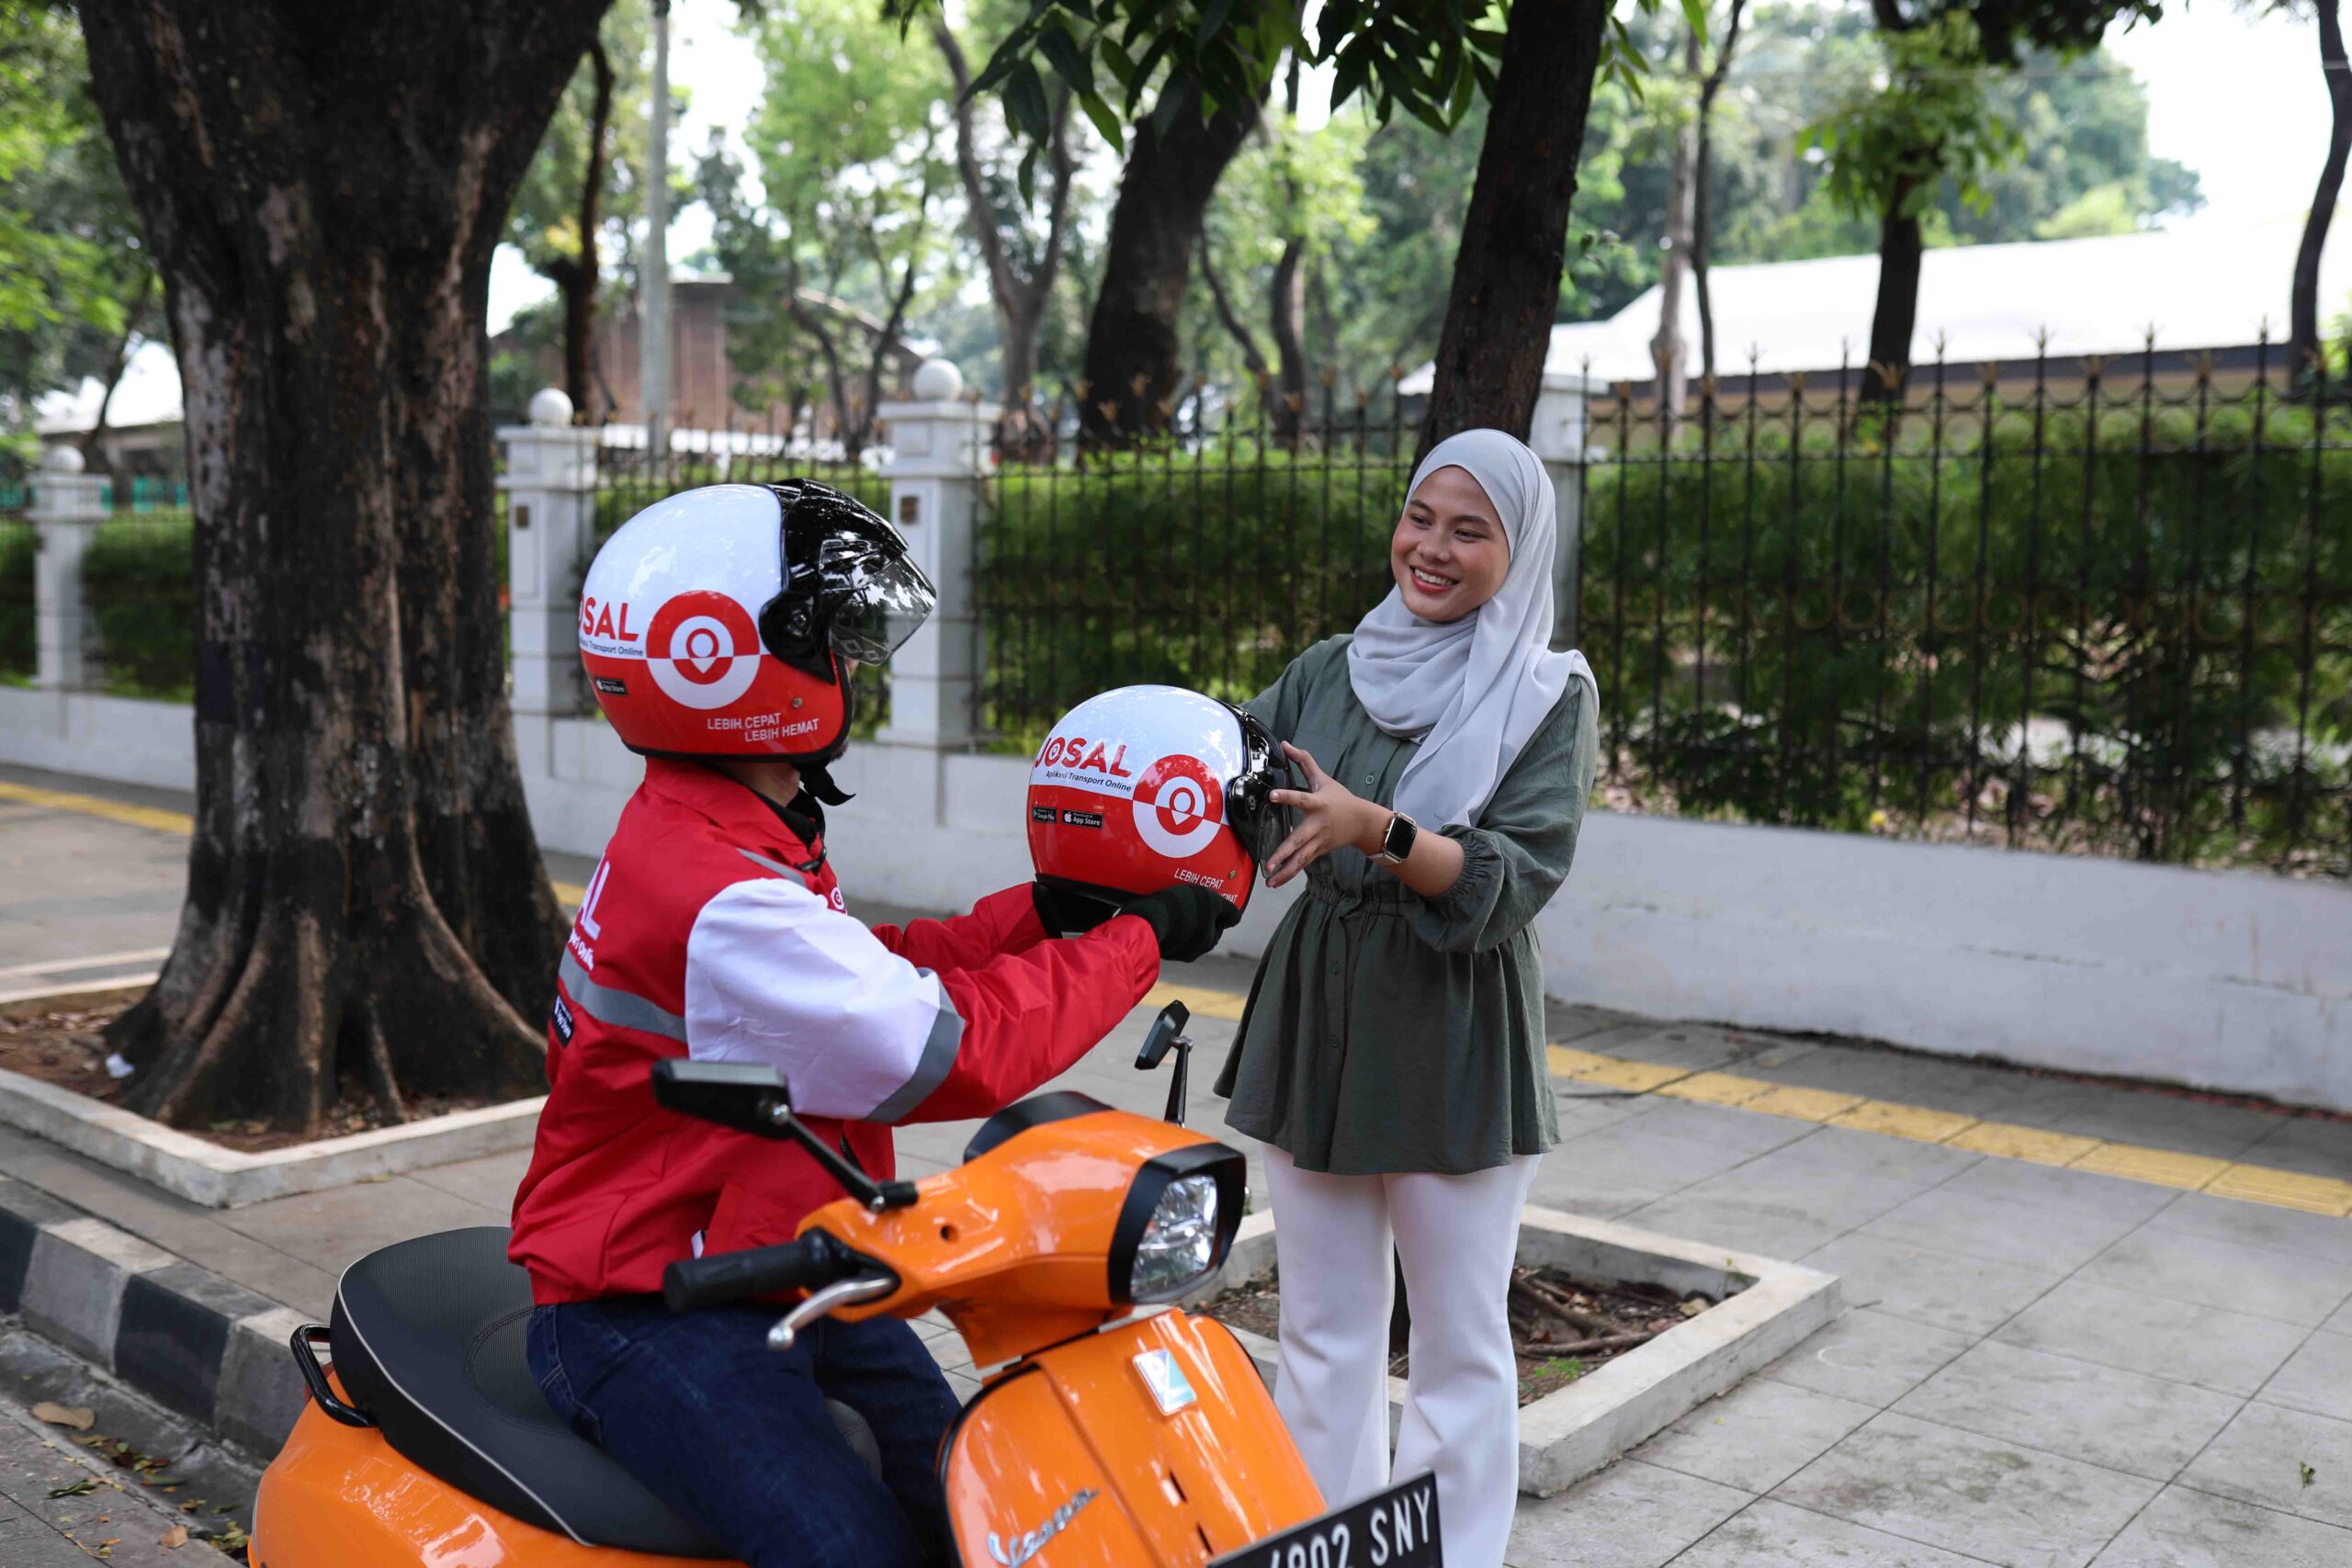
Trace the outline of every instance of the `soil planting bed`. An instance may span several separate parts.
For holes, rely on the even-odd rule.
[[[0,1009],[0,1067],[113,1106],[127,1080],[115,1079],[106,1068],[105,1028],[142,992],[108,993],[47,1003],[30,1002]],[[497,1103],[481,1098],[425,1098],[412,1100],[407,1119],[388,1117],[372,1099],[336,1100],[314,1137],[327,1138],[397,1125]],[[265,1122],[225,1121],[177,1129],[221,1148],[259,1154],[308,1141],[295,1134],[268,1128]]]
[[[1716,1305],[1711,1297],[1696,1293],[1680,1296],[1662,1286],[1640,1281],[1594,1282],[1555,1268],[1520,1266],[1514,1269],[1509,1312],[1519,1366],[1520,1404],[1525,1406]],[[1200,1309],[1230,1325],[1272,1340],[1278,1340],[1279,1280],[1272,1274],[1213,1299]],[[1389,1375],[1402,1378],[1408,1372],[1408,1356],[1393,1357]]]

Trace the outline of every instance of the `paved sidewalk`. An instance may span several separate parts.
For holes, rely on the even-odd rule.
[[[2352,1179],[2352,1124],[1871,1048],[1561,1008],[1552,1019],[1563,1144],[1543,1162],[1536,1201],[1820,1267],[1843,1276],[1850,1314],[1781,1362],[1566,1495],[1522,1505],[1510,1560],[1520,1568],[1717,1568],[1755,1563],[2140,1568],[2339,1568],[2352,1561],[2352,1221],[2288,1206]],[[202,1211],[35,1139],[0,1131],[0,1169],[304,1314],[322,1314],[342,1265],[391,1240],[447,1226],[501,1223],[526,1156],[513,1154],[229,1212]],[[1224,1135],[1221,1104],[1208,1095],[1249,967],[1215,960],[1176,978],[1196,1009],[1193,1121]],[[1148,1006],[1057,1084],[1156,1114],[1167,1078],[1131,1068]],[[899,1144],[910,1173],[952,1164],[973,1127],[967,1123],[907,1128]],[[2259,1204],[2194,1190],[2248,1167],[2312,1179]],[[961,1388],[976,1387],[956,1339],[933,1340]],[[0,820],[0,865],[21,851],[20,827]]]
[[[208,1513],[193,1517],[178,1510],[185,1492],[163,1497],[144,1489],[122,1471],[72,1440],[82,1434],[67,1427],[45,1426],[18,1405],[0,1398],[0,1563],[8,1568],[85,1568],[96,1559],[136,1568],[217,1568],[228,1562],[205,1542],[180,1533],[178,1546],[164,1545],[177,1531],[218,1529],[222,1520]]]

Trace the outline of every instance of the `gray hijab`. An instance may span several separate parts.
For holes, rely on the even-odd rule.
[[[1555,615],[1553,581],[1556,528],[1555,489],[1539,458],[1522,443],[1500,431],[1481,428],[1450,436],[1432,448],[1414,473],[1408,496],[1439,468],[1459,466],[1479,483],[1501,519],[1510,550],[1501,588],[1475,612],[1451,623],[1427,622],[1409,612],[1396,588],[1358,624],[1348,655],[1352,689],[1374,722],[1386,733],[1421,741],[1395,786],[1394,807],[1424,826],[1475,825],[1530,737],[1549,714],[1573,675],[1593,684],[1591,669],[1579,652],[1549,650]]]

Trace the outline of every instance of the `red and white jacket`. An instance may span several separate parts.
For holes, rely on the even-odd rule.
[[[550,1092],[515,1203],[510,1257],[529,1270],[539,1303],[655,1292],[671,1260],[790,1240],[808,1212],[843,1194],[805,1151],[662,1111],[653,1101],[650,1069],[662,1056],[773,1065],[784,1074],[797,1112],[878,1180],[895,1175],[890,1123],[989,1115],[1075,1064],[1140,1000],[1159,973],[1158,944],[1144,920],[1122,916],[1077,939],[1047,940],[1025,885],[986,897],[966,917],[871,929],[849,916],[814,823],[798,831],[752,790],[699,763],[652,758],[590,883],[565,947],[549,1030]]]

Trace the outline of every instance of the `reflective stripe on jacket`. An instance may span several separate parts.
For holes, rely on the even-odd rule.
[[[1156,942],[1143,920],[1122,916],[1081,938],[1047,940],[1025,884],[983,898],[968,916],[870,929],[849,915],[814,823],[799,831],[744,785],[697,763],[651,758],[590,884],[565,945],[548,1032],[550,1091],[515,1204],[510,1257],[528,1269],[541,1303],[656,1291],[670,1260],[789,1240],[807,1213],[842,1193],[804,1151],[662,1111],[651,1099],[650,1068],[662,1056],[774,1065],[784,1074],[797,1112],[878,1180],[895,1174],[889,1123],[986,1115],[1036,1088],[1083,1056],[1142,997],[1159,972]]]

